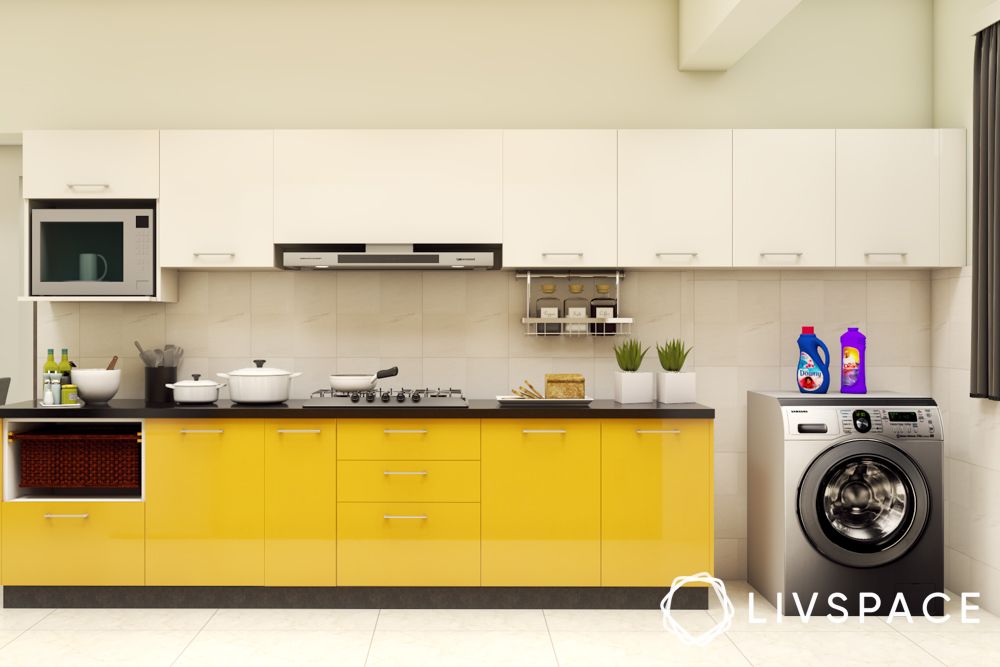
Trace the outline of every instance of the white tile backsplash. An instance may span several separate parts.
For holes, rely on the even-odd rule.
[[[192,272],[180,274],[180,301],[175,304],[38,304],[38,353],[68,345],[74,358],[96,366],[117,353],[123,359],[122,397],[142,397],[143,371],[131,341],[155,348],[169,342],[184,346],[187,354],[178,374],[202,373],[205,377],[250,365],[251,359],[264,357],[269,365],[303,373],[292,384],[292,397],[302,398],[327,385],[330,373],[369,373],[396,364],[401,372],[386,385],[461,387],[473,398],[493,398],[528,380],[541,390],[546,372],[579,372],[585,375],[589,395],[607,400],[614,392],[613,339],[524,336],[525,283],[509,272]],[[950,455],[970,465],[985,461],[1000,471],[1000,413],[968,399],[968,294],[972,286],[966,273],[952,272],[932,280],[930,271],[668,270],[629,272],[621,287],[621,314],[635,317],[634,335],[650,348],[642,369],[658,370],[655,344],[680,335],[693,349],[685,368],[697,371],[697,400],[715,408],[717,571],[738,578],[746,573],[746,391],[794,388],[793,374],[801,325],[813,325],[832,351],[836,368],[840,335],[847,326],[860,326],[869,337],[869,388],[943,394]],[[1000,571],[993,542],[968,538],[965,552],[950,542],[949,572],[988,573]],[[955,511],[959,537],[993,524],[996,517]],[[973,478],[970,495],[996,481],[990,477]],[[939,331],[948,337],[943,343],[934,338]]]

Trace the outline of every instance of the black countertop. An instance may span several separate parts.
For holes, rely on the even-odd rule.
[[[224,399],[208,406],[147,406],[143,400],[121,399],[112,401],[106,407],[44,408],[27,401],[0,407],[0,418],[156,418],[160,419],[181,418],[267,418],[316,419],[377,417],[382,418],[597,418],[660,419],[714,419],[715,409],[695,403],[673,404],[648,403],[623,405],[610,400],[595,400],[587,407],[556,407],[550,406],[528,407],[502,407],[494,400],[471,400],[468,408],[406,407],[387,405],[328,408],[303,408],[304,400],[290,400],[285,404],[251,405],[238,405]]]

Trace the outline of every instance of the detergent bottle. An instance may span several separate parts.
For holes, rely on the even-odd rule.
[[[802,331],[797,341],[800,353],[796,374],[796,383],[801,393],[822,394],[827,392],[830,380],[829,368],[830,356],[827,346],[816,336],[812,326],[803,326]],[[821,359],[819,352],[821,349],[823,354]]]
[[[866,394],[865,362],[866,336],[856,327],[850,327],[841,337],[842,353],[841,376],[841,393]]]

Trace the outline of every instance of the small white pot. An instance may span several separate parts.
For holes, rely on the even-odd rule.
[[[615,401],[622,404],[645,403],[650,403],[654,401],[654,388],[653,373],[641,371],[630,372],[616,371],[615,376]]]
[[[302,374],[274,368],[263,368],[265,361],[261,360],[254,360],[256,367],[241,369],[227,373],[217,373],[218,377],[228,379],[231,400],[236,403],[255,403],[260,404],[285,402],[289,399],[291,379]]]
[[[696,372],[681,372],[669,371],[657,373],[657,400],[661,403],[691,403],[696,402]]]
[[[173,390],[173,395],[175,403],[192,404],[206,404],[215,403],[218,399],[220,389],[227,385],[207,380],[200,380],[200,374],[194,374],[191,380],[185,380],[164,385],[169,389]]]

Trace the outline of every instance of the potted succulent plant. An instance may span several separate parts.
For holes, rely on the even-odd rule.
[[[643,349],[639,341],[632,339],[628,339],[615,346],[614,350],[617,362],[621,370],[616,372],[615,393],[615,400],[619,403],[647,403],[654,401],[654,386],[652,373],[639,371],[644,357],[649,348]]]
[[[696,401],[696,385],[694,372],[681,372],[686,360],[692,348],[686,348],[683,340],[679,339],[667,340],[664,346],[657,344],[656,348],[663,371],[657,374],[657,400],[661,403],[687,403]]]

